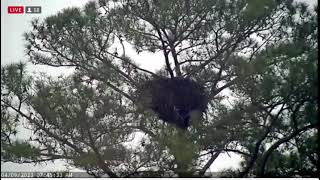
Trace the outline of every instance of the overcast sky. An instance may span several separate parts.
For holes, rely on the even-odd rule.
[[[68,7],[75,7],[73,6],[81,7],[89,0],[1,0],[1,66],[15,62],[22,61],[26,62],[24,51],[24,42],[22,34],[27,31],[31,31],[30,21],[34,18],[42,18],[56,13],[62,9]],[[11,163],[7,163],[1,164],[1,172],[10,171],[47,171],[60,170],[64,169],[63,162],[57,160],[57,162],[42,166],[22,165]],[[142,53],[138,55],[132,50],[126,50],[126,54],[128,55],[138,62],[142,67],[153,71],[159,68],[163,63],[161,59],[161,54]],[[231,166],[236,168],[240,158],[239,156],[234,156],[230,157],[225,154],[219,156],[217,160],[211,165],[211,171],[218,171]],[[7,6],[15,6],[13,5],[32,6],[42,6],[42,14],[7,14]],[[59,71],[55,70],[45,68],[37,68],[37,70],[43,71],[47,71],[50,73],[55,73]],[[298,0],[307,2],[310,4],[315,4],[317,0]],[[29,70],[32,71],[36,69],[32,68]]]

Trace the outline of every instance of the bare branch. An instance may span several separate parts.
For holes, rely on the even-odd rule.
[[[158,35],[160,38],[160,39],[162,46],[163,52],[165,59],[166,66],[171,78],[175,77],[174,76],[173,70],[172,69],[170,65],[169,58],[168,56],[169,52],[167,52],[166,47],[167,49],[167,45],[165,43],[164,39],[162,37],[160,30],[156,27],[155,27],[157,31]]]
[[[232,152],[243,155],[249,157],[250,157],[250,154],[236,149],[222,148],[224,149],[218,149],[212,150],[206,153],[199,155],[199,157],[205,156],[209,154],[212,154],[214,152]]]
[[[134,67],[136,69],[147,73],[150,74],[155,77],[159,77],[158,75],[152,72],[145,69],[143,69],[127,60],[127,59],[116,55],[113,53],[107,52],[107,54],[108,54],[127,63]]]
[[[216,159],[219,155],[220,155],[221,151],[219,151],[217,152],[211,156],[211,158],[209,160],[201,170],[200,169],[199,175],[202,176],[204,175],[207,170],[208,169],[209,169],[211,165]]]

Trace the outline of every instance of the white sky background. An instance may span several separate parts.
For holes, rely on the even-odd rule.
[[[77,6],[80,7],[90,0],[1,0],[1,66],[15,62],[21,61],[26,62],[26,59],[24,51],[24,39],[22,35],[24,32],[32,30],[30,23],[32,19],[37,17],[43,18],[56,13],[64,8]],[[62,161],[57,161],[54,163],[49,163],[46,165],[38,166],[40,165],[35,166],[30,164],[23,164],[7,163],[1,164],[1,172],[16,171],[51,171],[64,170],[65,168]],[[153,71],[160,68],[163,65],[162,54],[140,53],[138,56],[133,49],[126,49],[126,54],[137,62],[143,68]],[[228,156],[227,154],[221,154],[211,166],[210,170],[214,172],[223,170],[224,168],[233,167],[238,167],[238,162],[242,159],[237,155]],[[7,6],[16,6],[42,6],[42,14],[7,14]],[[57,71],[57,68],[47,68],[38,65],[29,68],[29,72],[38,71],[36,72],[43,71],[55,75],[63,73],[68,73],[72,72],[63,68]],[[310,4],[316,4],[317,0],[296,0],[300,2],[304,1]]]

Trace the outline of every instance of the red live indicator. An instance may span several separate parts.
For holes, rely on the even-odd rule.
[[[7,11],[8,9],[8,14],[23,14],[24,12],[24,6],[8,6]]]

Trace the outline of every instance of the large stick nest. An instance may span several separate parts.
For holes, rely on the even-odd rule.
[[[138,99],[144,108],[150,108],[164,121],[175,125],[183,129],[185,129],[190,126],[190,116],[192,112],[200,112],[201,114],[205,112],[208,104],[207,97],[203,86],[192,80],[187,78],[157,78],[146,82],[142,85],[138,92]]]

